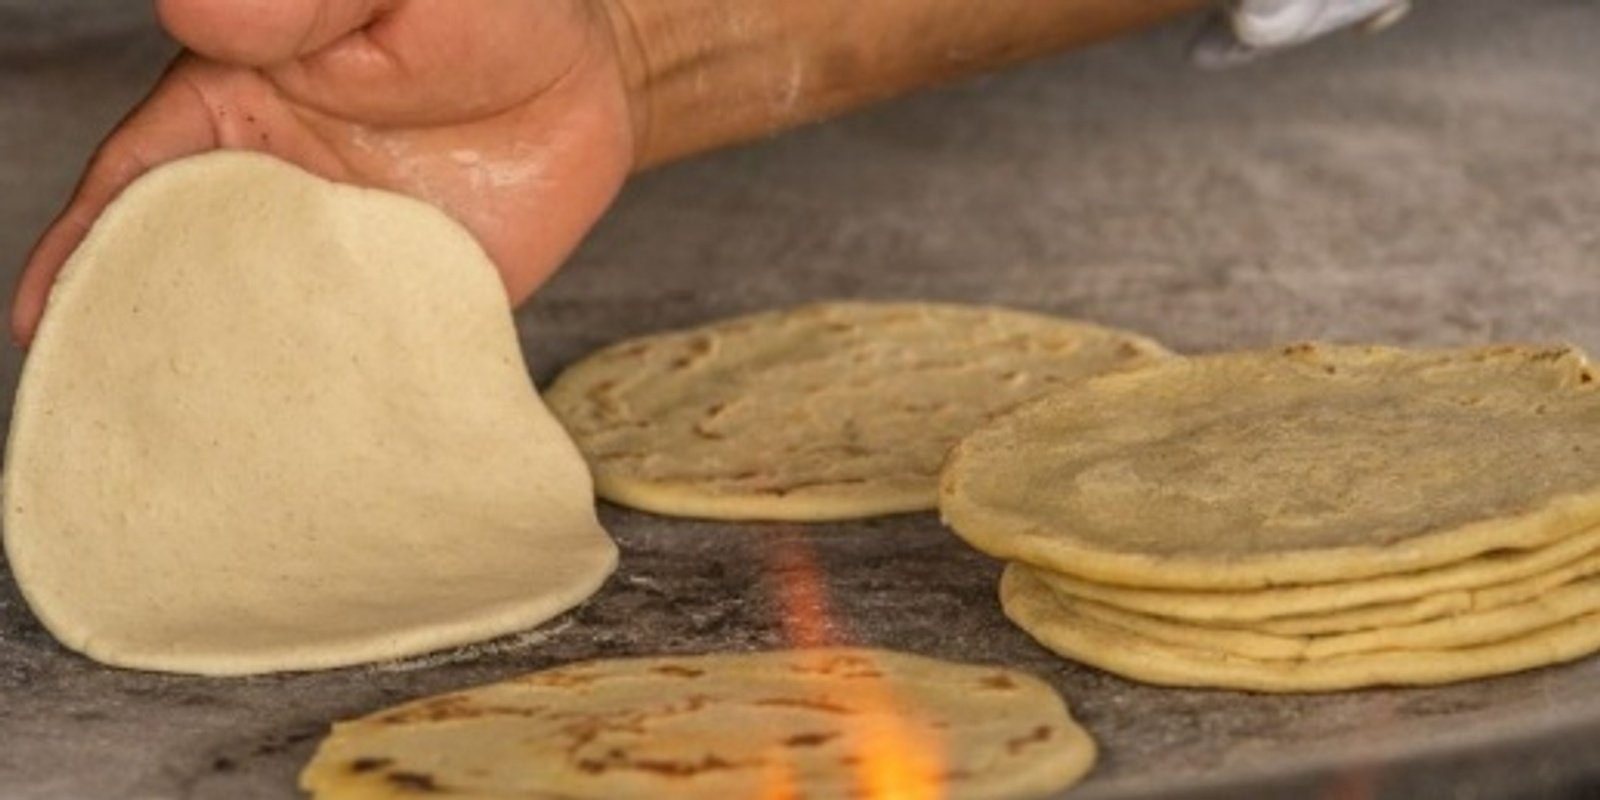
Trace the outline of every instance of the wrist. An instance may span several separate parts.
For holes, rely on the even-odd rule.
[[[596,0],[610,29],[634,127],[635,170],[693,154],[770,135],[881,100],[999,68],[1161,22],[1214,0],[1050,0],[997,0],[979,5],[966,0],[815,0],[798,2],[755,0]]]
[[[649,164],[650,140],[653,120],[649,100],[650,74],[644,45],[646,33],[640,27],[645,23],[629,0],[592,0],[599,24],[603,27],[627,108],[630,125],[634,170]]]
[[[595,0],[609,25],[634,124],[636,169],[643,169],[711,149],[759,137],[791,127],[809,118],[800,92],[781,90],[805,53],[798,40],[805,28],[794,24],[792,4],[730,0]]]

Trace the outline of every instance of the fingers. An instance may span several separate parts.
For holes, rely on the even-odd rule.
[[[168,32],[190,49],[224,63],[243,66],[261,67],[278,65],[320,50],[342,38],[369,25],[397,0],[156,0],[157,11]]]
[[[10,321],[12,336],[17,345],[27,346],[32,339],[45,308],[51,286],[71,253],[76,249],[106,206],[133,180],[159,164],[217,146],[216,134],[204,111],[204,107],[181,81],[172,80],[170,72],[150,97],[126,118],[103,144],[90,163],[66,208],[45,231],[26,261],[15,288]]]

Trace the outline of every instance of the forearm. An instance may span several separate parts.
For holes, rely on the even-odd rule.
[[[643,168],[707,150],[769,135],[878,101],[1088,43],[1151,24],[1205,4],[1205,0],[795,0],[602,0],[614,28],[634,113],[636,166]]]

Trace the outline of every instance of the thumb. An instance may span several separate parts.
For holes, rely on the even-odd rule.
[[[278,65],[317,51],[342,38],[369,25],[398,0],[156,0],[157,12],[165,29],[187,48],[223,63],[254,67]]]

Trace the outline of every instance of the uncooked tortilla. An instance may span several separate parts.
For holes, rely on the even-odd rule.
[[[587,598],[615,567],[616,549],[596,520],[590,479],[579,452],[541,402],[527,375],[503,288],[490,261],[466,231],[429,205],[405,197],[333,184],[264,156],[225,151],[172,163],[141,177],[109,207],[61,273],[24,369],[11,428],[5,478],[5,548],[28,605],[61,642],[109,665],[219,675],[330,667],[410,655],[531,628]]]
[[[1002,308],[941,303],[834,301],[745,316],[616,343],[570,366],[549,388],[546,398],[591,462],[600,496],[620,504],[673,516],[727,519],[836,520],[933,509],[937,502],[937,472],[951,444],[981,423],[1022,401],[1099,374],[1133,368],[1168,358],[1167,350],[1142,336],[1081,322]]]
[[[564,667],[418,701],[335,726],[301,776],[301,785],[319,800],[374,800],[432,795],[480,798],[541,797],[594,800],[797,797],[819,800],[868,797],[1014,798],[1052,795],[1077,782],[1091,768],[1097,749],[1056,692],[1037,678],[1011,670],[876,650],[825,649],[598,661]]]

